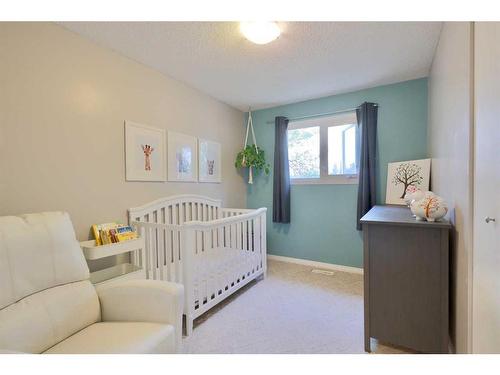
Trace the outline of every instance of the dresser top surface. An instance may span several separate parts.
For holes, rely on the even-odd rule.
[[[413,217],[409,208],[405,206],[387,205],[374,206],[374,207],[360,219],[361,223],[366,224],[387,224],[402,225],[437,228],[451,228],[450,222],[444,218],[439,221],[434,222],[422,221],[417,221],[415,217]]]

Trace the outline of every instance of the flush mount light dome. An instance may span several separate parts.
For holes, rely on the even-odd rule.
[[[240,22],[240,30],[245,37],[252,42],[258,44],[265,44],[269,43],[279,37],[281,31],[279,27],[276,22],[259,22]]]

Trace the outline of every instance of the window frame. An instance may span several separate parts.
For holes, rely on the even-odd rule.
[[[324,184],[358,184],[358,173],[352,174],[332,175],[328,174],[328,128],[334,126],[338,126],[350,124],[355,124],[357,127],[356,111],[339,114],[302,120],[290,121],[287,130],[293,130],[319,126],[320,140],[320,178],[294,178],[290,177],[290,181],[291,185]],[[357,131],[356,148],[359,153],[359,134]],[[355,158],[359,159],[359,155]]]

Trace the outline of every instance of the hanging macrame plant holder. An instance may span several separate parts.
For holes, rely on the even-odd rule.
[[[244,151],[247,146],[248,142],[249,130],[252,134],[253,144],[255,148],[256,153],[258,154],[259,152],[256,141],[256,139],[253,126],[252,115],[251,111],[249,108],[249,112],[247,124],[245,140],[243,148]],[[253,167],[249,165],[249,173],[248,182],[249,184],[253,184]],[[245,157],[243,157],[242,165],[246,167]]]

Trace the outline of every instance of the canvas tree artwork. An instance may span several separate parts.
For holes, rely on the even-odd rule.
[[[413,186],[421,190],[426,191],[429,189],[430,173],[430,159],[423,159],[417,160],[396,162],[388,164],[387,184],[386,193],[386,204],[398,204],[405,205],[404,198],[406,190],[409,186]]]
[[[420,187],[421,182],[423,178],[421,174],[422,172],[422,167],[414,163],[401,163],[397,168],[394,176],[392,182],[395,185],[401,187],[401,194],[400,199],[404,199],[406,189],[410,186]]]
[[[165,130],[152,127],[128,121],[125,121],[125,151],[126,181],[166,181],[166,153]]]
[[[221,182],[221,145],[220,143],[203,139],[199,139],[198,145],[199,163],[199,182],[210,182],[217,183]]]

